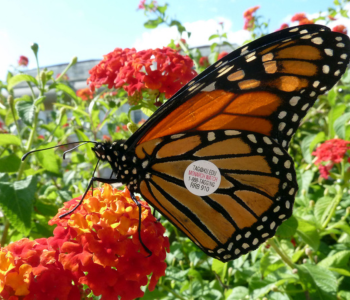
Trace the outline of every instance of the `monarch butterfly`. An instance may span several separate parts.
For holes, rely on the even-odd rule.
[[[348,36],[330,31],[328,27],[317,25],[304,25],[283,30],[267,35],[234,51],[207,69],[182,88],[150,117],[128,140],[111,143],[95,143],[93,149],[99,161],[108,161],[116,178],[106,179],[93,177],[82,199],[95,181],[110,183],[120,182],[127,185],[133,198],[137,192],[182,231],[207,254],[225,262],[255,249],[266,240],[274,235],[278,226],[291,215],[295,196],[298,189],[293,160],[287,152],[288,145],[300,122],[319,95],[330,89],[340,78],[349,63],[350,44]]]

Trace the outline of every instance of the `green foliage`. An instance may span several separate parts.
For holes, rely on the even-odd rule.
[[[320,143],[333,138],[350,139],[350,72],[346,73],[340,83],[325,95],[320,97],[313,108],[309,111],[291,144],[289,152],[294,159],[298,177],[299,188],[293,215],[278,228],[276,236],[256,250],[233,261],[223,263],[207,256],[171,224],[162,218],[172,245],[166,259],[168,266],[166,273],[153,292],[146,290],[144,299],[225,299],[229,300],[250,299],[297,300],[350,299],[350,189],[350,164],[344,159],[330,175],[328,179],[322,179],[312,153]],[[131,134],[126,128],[132,110],[140,109],[149,117],[155,110],[155,106],[145,101],[133,106],[129,113],[118,114],[118,110],[126,101],[124,92],[120,91],[113,97],[96,97],[89,101],[82,101],[72,88],[61,80],[64,73],[55,80],[51,71],[44,70],[35,78],[29,75],[8,73],[6,83],[0,82],[0,108],[0,117],[4,127],[0,137],[0,207],[3,214],[0,230],[2,246],[26,236],[32,239],[51,236],[53,228],[46,224],[65,201],[82,194],[87,185],[97,161],[89,145],[84,145],[68,155],[68,164],[63,160],[62,153],[69,148],[63,147],[35,153],[22,162],[21,157],[29,150],[46,148],[73,141],[102,139],[101,129],[106,127],[112,140],[128,138]],[[162,25],[175,26],[179,33],[179,40],[183,36],[192,34],[177,20],[173,20],[167,16],[168,5],[159,6],[154,2],[145,5],[145,13],[150,19],[144,23],[146,28],[155,28]],[[228,44],[226,33],[221,30],[209,37],[211,53],[208,58],[210,64],[216,63],[221,47]],[[172,41],[169,46],[181,50],[193,59],[198,73],[206,68],[200,65],[201,53],[199,49],[189,49],[186,41]],[[49,91],[56,94],[55,108],[50,117],[53,121],[48,123],[40,118],[39,113],[45,110],[46,96]],[[39,94],[28,95],[13,100],[13,88],[24,83],[39,90]],[[265,33],[268,24],[257,20],[252,29],[252,39]],[[346,15],[343,1],[334,1],[335,8],[328,9],[331,16]],[[31,47],[37,56],[39,46],[35,44]],[[1,93],[5,89],[9,95],[8,102]]]

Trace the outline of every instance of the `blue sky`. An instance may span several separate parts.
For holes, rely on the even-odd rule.
[[[10,65],[16,65],[19,55],[26,55],[30,60],[29,68],[35,68],[34,57],[29,46],[33,41],[39,44],[39,58],[41,66],[48,66],[68,62],[76,55],[78,60],[99,59],[104,55],[116,48],[137,47],[136,49],[166,46],[170,40],[170,36],[176,38],[176,30],[163,26],[156,30],[149,30],[144,28],[143,24],[147,19],[142,10],[137,10],[139,0],[103,0],[99,1],[85,0],[61,0],[57,1],[37,0],[32,1],[24,0],[0,0],[1,13],[0,20],[0,79],[4,79],[6,72]],[[168,15],[186,25],[192,32],[192,37],[188,44],[198,46],[208,44],[207,38],[216,31],[218,21],[224,21],[226,31],[230,33],[230,41],[241,43],[248,35],[242,30],[244,22],[242,15],[245,10],[256,5],[261,5],[259,12],[266,20],[270,20],[270,31],[277,29],[281,23],[289,20],[292,15],[299,12],[304,12],[309,15],[321,11],[325,12],[329,6],[333,6],[333,0],[280,0],[276,1],[266,0],[168,0]],[[158,0],[159,5],[163,5],[166,1]]]

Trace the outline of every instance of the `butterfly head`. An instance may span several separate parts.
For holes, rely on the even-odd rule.
[[[99,142],[95,144],[95,146],[91,148],[94,152],[95,154],[98,159],[103,161],[107,161],[112,165],[113,165],[120,160],[121,160],[127,147],[124,144],[125,141],[118,140],[120,141],[112,142],[114,143],[106,142]]]

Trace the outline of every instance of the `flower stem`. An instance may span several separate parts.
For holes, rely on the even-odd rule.
[[[331,220],[335,213],[336,209],[340,202],[342,198],[343,194],[343,189],[341,186],[337,186],[337,194],[334,199],[333,201],[333,205],[331,210],[329,214],[328,215],[327,219],[325,221],[322,225],[322,229],[325,229]]]
[[[0,245],[2,248],[5,244],[7,239],[8,233],[8,232],[10,225],[9,221],[4,217],[3,220],[4,218],[4,227],[0,243]]]
[[[37,129],[38,121],[39,110],[37,110],[35,111],[34,120],[34,125],[32,130],[30,134],[27,146],[25,150],[27,152],[31,149]],[[27,160],[23,160],[18,171],[17,180],[20,180],[24,171]]]
[[[161,285],[162,288],[168,292],[174,295],[176,299],[186,300],[187,299],[180,296],[180,295],[176,293],[173,289],[171,289],[168,287],[164,285]]]
[[[275,251],[288,266],[293,269],[295,268],[294,264],[290,258],[282,251],[280,249],[276,244],[274,239],[276,238],[271,238],[268,242],[268,243]]]

